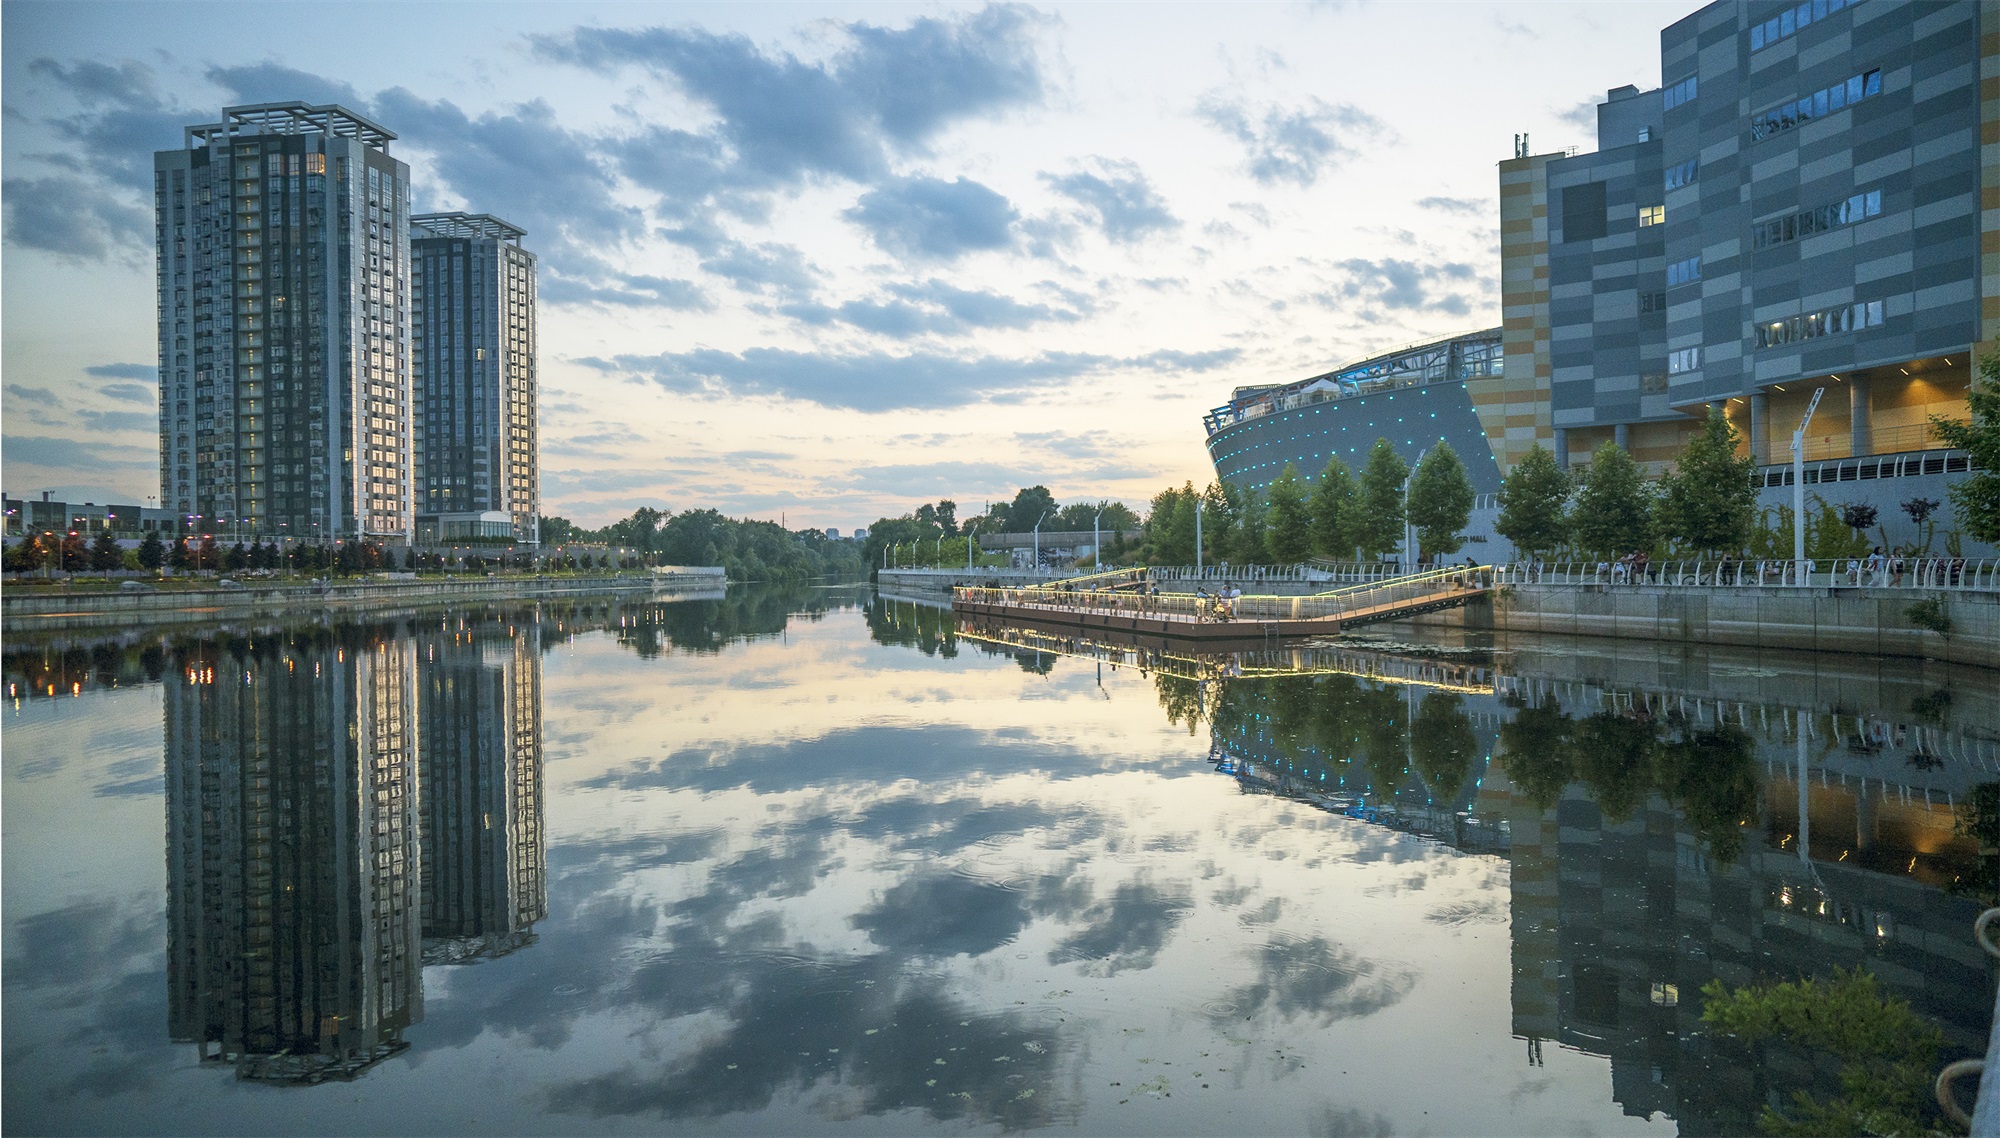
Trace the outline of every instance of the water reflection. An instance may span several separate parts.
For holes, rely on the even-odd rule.
[[[155,1106],[180,1129],[269,1129],[305,1098],[239,1096],[157,1057],[166,1040],[254,1083],[355,1080],[334,1130],[581,1129],[1077,1128],[1108,1131],[1580,1130],[1669,1118],[1688,1132],[1747,1132],[1779,1081],[1701,1028],[1699,988],[1864,964],[1968,1050],[1983,1041],[1992,972],[1965,936],[1986,871],[1954,810],[2000,777],[2000,699],[1985,687],[1890,671],[1529,643],[1497,651],[1398,643],[1246,646],[1232,652],[957,621],[938,605],[826,589],[746,590],[698,602],[608,601],[8,647],[10,803],[63,767],[115,752],[62,807],[78,827],[132,802],[165,819],[164,916],[122,890],[161,868],[156,841],[102,875],[27,894],[79,847],[34,845],[10,813],[7,1013],[57,1059],[8,1043],[8,1121],[24,1130],[133,1128]],[[30,735],[19,727],[34,706],[91,708],[90,722]]]

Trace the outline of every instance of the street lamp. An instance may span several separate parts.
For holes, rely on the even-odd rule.
[[[1040,571],[1041,565],[1039,553],[1039,528],[1050,512],[1046,509],[1033,527],[1033,539],[1034,561],[1033,568],[1036,572]]]

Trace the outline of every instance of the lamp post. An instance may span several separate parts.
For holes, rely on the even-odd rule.
[[[1816,389],[1791,440],[1794,525],[1794,584],[1803,586],[1809,583],[1809,572],[1803,569],[1806,555],[1803,477],[1803,452],[1805,433],[1815,410],[1825,391],[1824,386]]]
[[[1407,573],[1412,572],[1418,550],[1416,538],[1416,528],[1409,517],[1408,508],[1409,492],[1416,473],[1430,448],[1426,447],[1419,455],[1416,463],[1411,466],[1403,487],[1405,515],[1405,531],[1403,572]]]
[[[1101,542],[1100,533],[1100,522],[1103,511],[1101,507],[1093,517],[1093,565],[1098,570],[1102,570]]]
[[[1049,514],[1046,509],[1033,527],[1033,539],[1034,561],[1033,568],[1036,572],[1040,571],[1041,566],[1039,554],[1039,527]]]

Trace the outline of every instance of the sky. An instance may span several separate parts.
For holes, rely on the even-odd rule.
[[[1594,144],[1594,106],[1610,87],[1658,85],[1658,32],[1694,3],[928,4],[8,3],[0,8],[0,464],[7,494],[144,503],[158,493],[150,155],[233,104],[297,99],[345,104],[398,133],[390,152],[411,165],[416,209],[490,212],[525,228],[538,261],[543,512],[598,526],[644,505],[847,529],[948,496],[966,513],[1040,483],[1063,502],[1117,498],[1139,507],[1163,486],[1211,481],[1200,418],[1239,385],[1293,381],[1392,346],[1499,323],[1497,166],[1525,130],[1537,152]]]

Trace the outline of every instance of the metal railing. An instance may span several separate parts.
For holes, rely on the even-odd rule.
[[[1897,588],[1989,592],[2000,591],[2000,559],[1883,557],[1798,561],[1771,559],[1683,560],[1651,562],[1609,561],[1548,563],[1524,562],[1498,567],[1494,582],[1503,586],[1516,584],[1771,588]]]
[[[1421,573],[1350,586],[1331,593],[1307,596],[1246,595],[1230,598],[1204,593],[1145,594],[1075,587],[1074,581],[1033,588],[962,587],[954,590],[954,602],[997,605],[1029,611],[1080,612],[1193,622],[1337,619],[1436,600],[1447,601],[1466,593],[1493,587],[1493,566],[1472,566]]]

